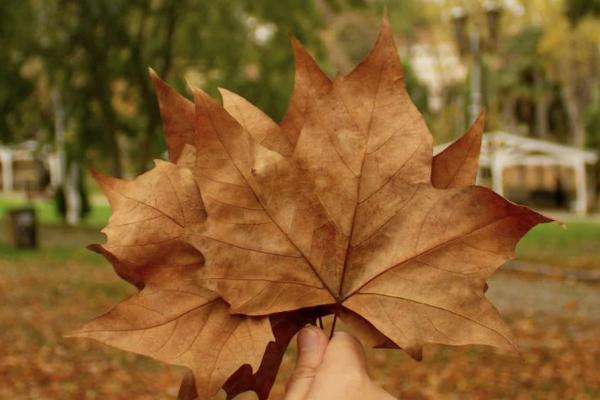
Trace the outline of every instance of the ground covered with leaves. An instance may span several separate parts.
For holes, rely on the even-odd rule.
[[[14,253],[0,258],[0,399],[174,399],[184,371],[84,340],[64,339],[63,335],[95,314],[103,313],[118,299],[134,291],[115,276],[111,268],[98,257],[81,252],[45,251],[43,255],[34,253]],[[595,399],[600,397],[600,292],[598,287],[559,281],[544,281],[500,273],[490,284],[490,295],[503,313],[514,332],[521,351],[520,357],[482,346],[471,346],[456,348],[445,346],[425,346],[424,362],[418,363],[398,351],[374,350],[368,352],[373,376],[392,393],[404,399]],[[272,395],[273,399],[281,398],[284,384],[293,364],[294,349],[290,347]]]

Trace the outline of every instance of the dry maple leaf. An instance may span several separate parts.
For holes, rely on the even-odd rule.
[[[118,274],[142,290],[76,334],[190,368],[192,372],[184,381],[179,399],[210,398],[222,386],[231,398],[244,390],[254,390],[266,400],[289,340],[304,324],[325,313],[344,320],[366,344],[378,347],[399,347],[419,359],[423,343],[484,344],[512,348],[510,332],[484,294],[487,278],[514,253],[515,244],[530,228],[549,219],[474,184],[484,119],[482,114],[464,136],[436,157],[432,157],[432,138],[421,115],[410,100],[387,19],[384,23],[371,54],[351,73],[330,81],[298,41],[292,38],[296,60],[296,81],[290,107],[280,125],[242,98],[223,89],[224,109],[199,89],[193,87],[194,103],[182,97],[151,72],[156,88],[171,162],[157,162],[156,168],[132,181],[122,181],[96,174],[113,207],[105,245],[92,247],[109,258]]]
[[[432,139],[422,118],[408,97],[404,84],[401,65],[386,21],[372,53],[352,72],[327,83],[315,85],[305,110],[303,126],[291,157],[268,149],[199,89],[194,89],[200,153],[207,148],[202,164],[206,180],[199,183],[209,216],[202,229],[192,235],[192,244],[206,256],[206,265],[199,273],[207,286],[221,295],[231,306],[232,312],[250,315],[265,315],[320,305],[329,306],[332,313],[343,316],[356,314],[400,347],[416,355],[424,342],[459,344],[475,343],[512,347],[509,331],[483,293],[486,278],[513,254],[516,241],[533,226],[548,219],[526,208],[509,202],[484,187],[453,187],[453,177],[447,176],[449,189],[439,190],[432,185]],[[450,166],[447,160],[440,158],[438,164]],[[217,207],[212,216],[209,201]]]

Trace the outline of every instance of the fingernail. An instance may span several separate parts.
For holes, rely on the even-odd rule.
[[[313,351],[317,349],[319,344],[319,338],[318,334],[313,327],[306,327],[300,331],[298,339],[298,344],[300,351]]]

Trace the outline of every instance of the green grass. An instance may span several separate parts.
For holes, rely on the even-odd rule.
[[[543,263],[561,267],[584,269],[600,269],[600,223],[577,221],[579,222],[568,222],[566,230],[557,223],[544,224],[535,228],[522,239],[517,248],[517,255],[519,259]]]
[[[50,264],[55,264],[67,261],[84,265],[98,265],[107,264],[103,257],[98,254],[88,250],[82,246],[69,246],[47,247],[40,249],[21,249],[0,243],[0,252],[3,260],[12,264],[31,263],[39,265]]]
[[[62,225],[63,221],[53,201],[49,200],[36,200],[31,203],[36,211],[39,222],[43,225]],[[92,205],[91,211],[86,218],[82,221],[81,225],[91,227],[101,227],[105,225],[111,213],[109,205]],[[28,205],[25,201],[14,198],[0,198],[0,220],[6,213],[12,209]]]

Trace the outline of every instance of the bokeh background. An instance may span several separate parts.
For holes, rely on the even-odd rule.
[[[516,260],[504,266],[490,282],[489,294],[514,331],[521,353],[516,355],[480,346],[450,347],[429,345],[420,364],[398,351],[368,350],[373,377],[393,394],[406,399],[600,399],[600,221],[598,191],[600,140],[600,1],[594,0],[119,0],[1,0],[0,5],[0,216],[4,225],[0,231],[0,399],[175,399],[183,370],[87,341],[63,339],[66,332],[110,307],[134,289],[118,279],[106,261],[84,249],[85,244],[104,241],[99,231],[109,218],[110,208],[86,172],[89,167],[128,179],[149,168],[153,159],[166,157],[160,117],[147,69],[151,65],[161,77],[185,93],[187,79],[218,98],[218,86],[240,93],[277,120],[284,115],[293,85],[293,56],[287,33],[296,34],[330,75],[349,72],[368,52],[377,33],[383,11],[386,6],[405,68],[405,80],[411,96],[429,124],[438,148],[460,136],[483,106],[487,111],[485,147],[489,163],[481,168],[478,180],[517,201],[534,206],[565,222],[537,227],[519,244]],[[295,353],[291,346],[271,398],[279,399]],[[494,165],[505,147],[521,161]]]

